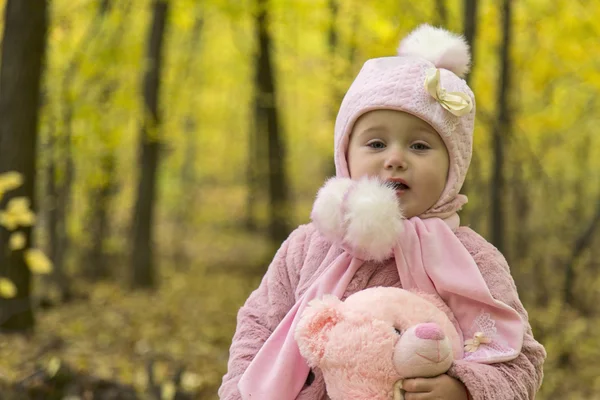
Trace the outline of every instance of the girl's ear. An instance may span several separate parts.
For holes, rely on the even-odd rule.
[[[312,300],[304,311],[299,321],[295,331],[295,338],[297,342],[301,353],[311,367],[315,367],[319,365],[324,354],[329,338],[329,333],[333,327],[344,319],[343,309],[344,305],[337,297],[330,295],[325,295],[322,300]]]

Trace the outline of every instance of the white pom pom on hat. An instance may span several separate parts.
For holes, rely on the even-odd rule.
[[[344,235],[344,219],[342,205],[346,194],[354,182],[349,178],[330,178],[319,190],[311,213],[311,217],[320,232],[329,240],[333,242],[339,242]]]
[[[382,261],[390,257],[394,246],[403,230],[403,215],[395,191],[377,178],[364,178],[354,181],[349,178],[331,178],[319,191],[311,215],[312,220],[319,231],[329,240],[341,246],[354,256],[367,260]]]
[[[438,68],[447,69],[462,78],[468,73],[470,68],[471,58],[469,46],[462,35],[456,34],[441,28],[433,27],[427,24],[423,24],[418,27],[400,42],[397,52],[399,56],[411,56],[423,58],[431,62]]]

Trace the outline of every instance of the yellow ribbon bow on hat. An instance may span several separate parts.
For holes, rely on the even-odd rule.
[[[448,92],[440,86],[440,71],[436,68],[426,71],[425,87],[429,94],[439,102],[443,108],[447,110],[454,115],[459,117],[469,114],[473,108],[473,104],[470,97],[467,94],[459,92]]]

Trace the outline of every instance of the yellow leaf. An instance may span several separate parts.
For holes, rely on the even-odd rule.
[[[158,382],[166,381],[169,371],[169,366],[167,363],[163,362],[156,362],[154,365],[154,379]]]
[[[56,357],[52,357],[49,362],[47,366],[47,372],[50,377],[54,377],[59,370],[61,365],[61,363],[60,359]]]
[[[15,197],[10,200],[7,205],[6,210],[0,212],[0,225],[11,231],[15,229],[19,226],[32,226],[35,222],[35,214],[30,209],[30,200],[26,197]]]
[[[188,392],[193,392],[199,389],[203,385],[203,380],[201,376],[195,373],[189,372],[184,372],[181,378],[181,385],[184,390]]]
[[[145,390],[148,386],[148,377],[146,371],[143,369],[137,369],[135,373],[133,379],[134,386],[139,390]]]
[[[17,228],[18,226],[17,220],[14,217],[14,216],[9,213],[5,211],[0,211],[0,226],[4,226],[7,230],[11,231]]]
[[[111,366],[104,364],[106,363],[97,363],[94,371],[95,375],[96,375],[100,378],[109,380],[113,378],[113,372],[110,367]]]
[[[14,284],[9,280],[5,278],[0,278],[0,297],[7,298],[12,298],[16,296],[17,292],[17,290]]]
[[[175,396],[176,392],[176,387],[173,382],[168,382],[164,383],[161,388],[161,400],[173,400]]]
[[[26,238],[24,233],[22,232],[16,232],[12,234],[11,235],[9,241],[9,247],[11,251],[22,250],[25,246],[26,242]]]
[[[4,193],[17,188],[22,185],[23,181],[22,174],[15,171],[9,171],[0,175],[0,199]]]
[[[49,260],[43,252],[37,249],[27,249],[24,254],[25,260],[30,270],[34,274],[47,274],[51,272],[53,268],[52,262]]]

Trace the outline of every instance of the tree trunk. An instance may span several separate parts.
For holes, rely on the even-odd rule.
[[[576,240],[573,246],[571,246],[572,252],[565,264],[564,269],[563,300],[565,303],[578,308],[582,311],[581,299],[576,297],[575,292],[575,285],[577,277],[576,264],[579,259],[586,249],[593,247],[593,237],[600,224],[600,193],[596,202],[596,210],[594,214],[591,218],[586,215],[585,208],[578,204],[572,209],[568,213],[572,222],[577,225],[582,225],[589,220],[589,224]],[[587,163],[590,158],[591,138],[587,137],[582,142],[577,151],[577,159],[576,163],[579,171],[579,176],[589,176],[591,171],[587,171]],[[588,180],[581,179],[575,183],[573,190],[579,199],[585,199],[585,185],[589,184]]]
[[[71,201],[71,194],[75,173],[74,163],[71,146],[72,132],[73,104],[68,93],[68,88],[75,74],[76,66],[72,64],[63,78],[62,105],[62,123],[64,131],[61,137],[54,141],[55,148],[51,153],[52,175],[49,179],[58,180],[54,184],[55,197],[53,206],[50,212],[50,221],[54,229],[49,237],[50,251],[50,256],[54,266],[52,277],[61,291],[61,297],[66,298],[70,297],[70,286],[64,273],[66,256],[70,243],[67,230],[68,220],[68,213]],[[57,158],[63,161],[58,163]],[[62,174],[57,173],[60,169]],[[59,180],[57,175],[62,176]]]
[[[442,27],[447,28],[448,13],[447,6],[445,0],[436,0],[436,6],[438,13],[438,24]]]
[[[193,211],[188,205],[196,203],[196,184],[195,163],[197,159],[197,149],[195,137],[197,130],[197,124],[192,115],[186,115],[182,124],[185,137],[185,150],[183,164],[180,171],[180,182],[179,199],[175,209],[174,220],[174,227],[178,233],[171,236],[171,245],[173,261],[176,266],[181,267],[188,264],[188,257],[186,249],[186,238],[190,238],[193,233],[191,224]]]
[[[259,196],[259,182],[262,175],[259,171],[263,169],[258,166],[260,162],[262,165],[262,160],[258,155],[258,151],[257,147],[258,143],[258,125],[255,120],[255,124],[250,126],[248,137],[248,147],[246,173],[247,188],[245,220],[244,223],[246,230],[253,232],[257,230],[258,226],[256,219],[257,200]]]
[[[85,254],[83,272],[85,277],[92,281],[111,277],[111,272],[108,267],[109,262],[106,258],[105,241],[111,236],[110,227],[110,208],[112,197],[116,191],[118,186],[116,175],[116,156],[114,150],[107,145],[98,165],[106,179],[100,187],[92,187],[88,196],[91,200],[88,219],[90,226],[89,233],[91,237],[91,246]],[[99,111],[108,112],[111,106],[110,99],[118,87],[118,82],[111,80],[104,80],[100,83],[101,87],[99,102]],[[99,31],[105,18],[114,5],[114,0],[103,0],[99,6],[96,26],[87,32],[90,33],[94,30]],[[127,24],[122,21],[115,31],[111,32],[111,42],[113,46],[117,46]],[[85,87],[91,87],[104,77],[97,73],[94,78],[89,80]],[[123,13],[127,15],[130,5],[128,5]],[[96,37],[99,32],[94,32],[90,38]]]
[[[89,228],[91,235],[91,247],[88,254],[88,261],[85,265],[84,269],[85,275],[90,280],[94,281],[110,277],[110,272],[107,267],[107,263],[104,248],[105,238],[110,237],[109,226],[109,212],[111,199],[116,187],[115,178],[115,167],[116,161],[114,153],[109,152],[100,159],[100,167],[107,178],[105,183],[101,187],[93,188],[91,197],[93,205],[90,214],[90,224]]]
[[[463,5],[463,16],[464,14],[463,29],[465,38],[470,48],[471,56],[471,65],[470,72],[464,77],[468,85],[470,82],[472,73],[475,63],[475,45],[477,14],[477,10],[478,0],[464,0]],[[465,222],[467,225],[473,222],[472,213],[468,206],[462,214],[465,218]],[[460,192],[467,195],[468,189],[471,179],[466,179]]]
[[[504,209],[505,182],[504,169],[504,159],[505,137],[509,136],[511,125],[511,119],[508,96],[511,84],[510,66],[511,26],[511,0],[503,0],[502,26],[503,36],[500,52],[500,56],[501,68],[498,85],[498,97],[497,101],[498,111],[498,120],[494,127],[493,134],[492,148],[493,158],[493,180],[491,186],[491,240],[501,253],[505,250],[504,241],[505,230],[504,223],[505,214]]]
[[[45,206],[47,207],[48,222],[47,226],[48,248],[48,256],[53,262],[54,266],[52,274],[45,282],[54,282],[57,286],[60,292],[61,301],[68,301],[72,296],[70,281],[64,270],[63,262],[64,258],[64,251],[67,247],[65,210],[67,209],[62,203],[65,201],[66,193],[70,191],[71,183],[71,179],[63,178],[63,185],[57,185],[57,163],[53,153],[57,145],[57,138],[55,137],[54,128],[50,126],[51,131],[49,135],[48,148],[50,156],[47,169],[46,196]],[[70,169],[67,167],[67,175]]]
[[[173,220],[175,229],[180,233],[171,237],[172,240],[170,248],[174,250],[172,254],[174,263],[178,266],[187,265],[186,238],[190,237],[191,223],[192,219],[190,214],[194,211],[190,209],[189,204],[196,204],[196,197],[197,179],[195,171],[195,166],[197,158],[197,146],[196,142],[197,130],[198,125],[193,112],[191,112],[182,118],[182,128],[184,133],[185,143],[185,149],[184,158],[180,172],[179,193],[179,199],[175,207]],[[195,57],[200,53],[199,49],[199,45],[204,24],[204,16],[198,13],[191,31],[189,45],[187,52],[186,67],[179,81],[179,84],[188,85],[188,80],[193,70],[193,62]]]
[[[159,137],[160,126],[159,97],[163,45],[168,9],[168,3],[163,0],[155,0],[153,6],[153,17],[152,27],[149,33],[147,53],[148,65],[145,76],[143,89],[144,97],[144,117],[141,130],[140,139],[141,171],[133,220],[132,281],[133,287],[150,288],[156,285],[155,268],[153,254],[153,221],[156,192],[156,178],[159,161],[160,142]]]
[[[54,121],[50,121],[50,130],[48,144],[48,152],[50,155],[48,162],[47,171],[46,194],[46,203],[48,219],[47,229],[48,245],[48,257],[52,260],[56,267],[55,255],[56,251],[55,247],[57,242],[57,237],[56,237],[58,221],[58,215],[56,211],[58,206],[58,189],[55,178],[57,169],[57,164],[55,158],[51,156],[56,144],[56,139],[54,131]]]
[[[108,267],[104,245],[106,238],[111,237],[109,211],[112,198],[118,187],[116,175],[116,156],[114,150],[110,148],[104,148],[103,153],[97,166],[101,171],[101,175],[106,177],[101,186],[94,186],[89,191],[90,206],[87,219],[89,226],[88,232],[91,237],[91,246],[87,251],[84,258],[85,261],[82,270],[84,276],[91,281],[95,281],[111,277],[111,272]],[[119,84],[114,81],[104,82],[99,101],[99,111],[102,113],[108,113],[108,107],[110,107],[110,99]]]
[[[529,258],[532,236],[530,232],[529,215],[531,207],[530,202],[530,193],[526,179],[523,175],[525,164],[522,157],[518,154],[516,147],[510,152],[513,156],[511,163],[510,218],[511,224],[513,228],[508,236],[510,243],[506,245],[506,250],[504,255],[509,265],[513,265],[524,266]],[[511,269],[511,271],[518,288],[526,287],[530,284],[532,275],[531,270],[523,267]],[[535,285],[535,287],[522,294],[522,300],[525,302],[533,301],[535,293],[539,285]]]
[[[24,185],[13,192],[8,192],[0,202],[0,207],[4,207],[9,199],[16,196],[27,196],[31,201],[34,210],[34,192],[36,173],[36,148],[40,99],[41,76],[45,53],[47,26],[47,2],[38,0],[8,0],[5,9],[5,20],[0,77],[0,172],[17,171],[24,175]],[[0,227],[0,275],[9,278],[17,287],[17,296],[12,299],[0,299],[0,331],[11,332],[24,332],[34,329],[34,318],[30,300],[31,281],[30,272],[25,263],[23,251],[7,252],[9,233],[5,228]],[[23,229],[26,236],[28,248],[32,243],[32,228]]]
[[[523,176],[524,162],[515,163],[513,170],[513,178],[515,183],[513,193],[513,211],[516,217],[514,221],[516,225],[514,232],[515,236],[513,256],[516,263],[526,258],[529,253],[530,238],[528,222],[529,218],[529,213],[531,208],[530,201],[530,194],[528,190],[528,186]]]
[[[269,199],[269,235],[272,242],[278,245],[285,239],[289,232],[287,223],[288,209],[287,178],[285,168],[285,147],[280,132],[279,116],[277,108],[275,80],[271,55],[271,39],[267,28],[268,12],[267,0],[258,0],[258,14],[256,20],[256,30],[258,39],[259,51],[257,62],[256,81],[257,92],[255,101],[257,102],[257,116],[258,136],[267,142],[268,155]]]
[[[486,218],[487,208],[486,199],[484,195],[477,195],[477,202],[469,203],[461,212],[461,221],[464,225],[469,226],[475,231],[480,233],[484,232],[484,224],[488,219]],[[469,180],[469,187],[471,187],[474,193],[483,194],[486,190],[486,180],[482,175],[482,161],[480,156],[477,152],[473,152],[472,158],[468,174]],[[461,190],[461,193],[467,194],[466,183]],[[489,223],[487,227],[489,229]]]
[[[344,95],[339,83],[341,78],[339,69],[337,68],[339,55],[340,41],[337,27],[337,23],[339,12],[339,5],[337,0],[329,0],[328,4],[330,12],[330,20],[328,37],[330,65],[331,99],[329,115],[332,125],[332,130],[335,123],[339,107]],[[327,161],[325,172],[326,176],[335,176],[336,170],[334,161],[332,158]]]
[[[267,135],[267,127],[265,113],[266,107],[265,103],[267,94],[262,90],[260,79],[262,64],[264,64],[262,52],[262,45],[260,37],[259,19],[261,14],[267,11],[261,9],[268,6],[266,4],[260,5],[262,0],[259,0],[259,13],[256,18],[256,38],[258,45],[258,55],[255,59],[255,93],[253,109],[254,113],[254,118],[253,123],[250,127],[248,138],[248,150],[246,174],[247,185],[248,189],[246,199],[246,216],[244,224],[246,229],[252,232],[258,230],[258,223],[256,219],[256,210],[260,199],[263,198],[264,192],[269,186],[269,182],[267,177],[269,169],[269,164],[267,160],[269,156],[266,134]]]
[[[330,12],[330,19],[328,36],[329,52],[329,56],[331,60],[330,72],[331,92],[331,100],[329,112],[332,123],[332,130],[336,119],[339,108],[345,94],[345,88],[340,87],[340,81],[345,80],[348,76],[352,74],[352,69],[356,59],[357,44],[356,36],[359,29],[359,16],[355,11],[352,20],[352,27],[353,37],[349,39],[347,48],[343,48],[343,43],[339,35],[337,23],[340,7],[339,0],[329,0],[328,5]],[[325,165],[323,170],[326,177],[335,176],[336,172],[335,164],[333,158],[330,158]],[[339,68],[340,60],[344,56],[347,62],[344,68]]]
[[[330,21],[328,41],[329,42],[330,56],[332,60],[335,60],[339,41],[338,30],[337,32],[336,23],[339,12],[339,6],[336,0],[329,0],[328,4],[330,11]],[[332,67],[332,76],[334,76],[335,69]],[[335,63],[332,64],[335,65]]]
[[[72,193],[72,189],[75,178],[75,168],[72,151],[72,123],[74,107],[71,97],[70,91],[83,56],[90,43],[100,32],[104,19],[109,11],[113,0],[102,0],[97,11],[97,17],[92,25],[88,27],[77,49],[71,59],[62,80],[61,90],[62,110],[62,125],[64,129],[62,136],[59,140],[52,140],[53,146],[51,156],[49,179],[55,180],[59,182],[49,182],[48,187],[54,192],[49,213],[49,239],[50,257],[54,264],[52,276],[60,291],[62,300],[67,302],[71,297],[71,284],[65,272],[66,257],[70,247],[70,240],[67,229]],[[84,273],[89,270],[89,264],[85,264]],[[56,173],[60,170],[61,174]]]
[[[258,224],[256,218],[257,203],[261,193],[261,187],[267,186],[265,176],[265,169],[266,147],[264,143],[262,132],[264,128],[261,122],[261,112],[259,86],[257,82],[255,84],[255,95],[253,107],[254,115],[254,119],[252,124],[250,124],[248,135],[248,146],[246,174],[247,193],[246,198],[246,212],[244,224],[247,231],[254,232],[258,230]],[[256,59],[255,68],[257,72],[260,68],[258,56]],[[259,73],[255,72],[255,80]]]
[[[466,75],[465,79],[469,84],[475,62],[476,49],[474,45],[477,32],[477,18],[478,0],[464,0],[463,6],[464,22],[464,35],[467,42],[470,48],[471,56],[471,71]]]

